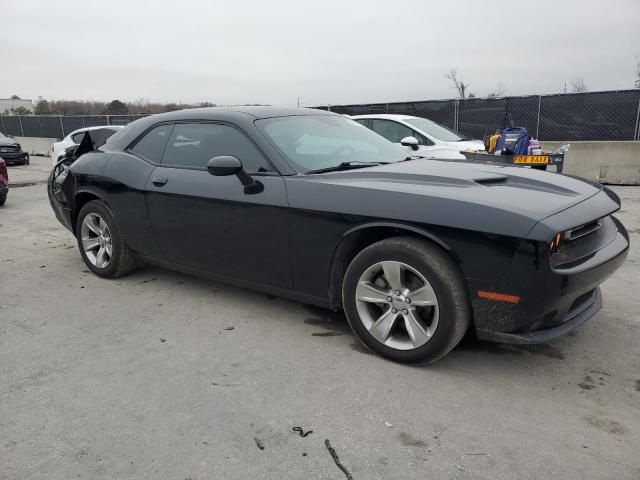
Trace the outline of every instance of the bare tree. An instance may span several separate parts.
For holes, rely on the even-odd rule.
[[[443,75],[451,82],[451,87],[456,89],[458,93],[459,98],[464,99],[470,97],[468,90],[470,85],[469,83],[465,83],[460,79],[458,78],[458,74],[457,69],[453,68],[448,72]]]
[[[576,77],[575,80],[571,81],[571,88],[572,92],[576,93],[580,93],[587,92],[589,89],[584,80],[582,77]]]
[[[638,56],[635,57],[636,63],[636,78],[634,83],[635,87],[636,88],[640,88],[640,57]]]
[[[506,94],[506,88],[504,84],[500,81],[496,87],[492,90],[491,90],[487,96],[490,98],[499,97],[504,97]]]

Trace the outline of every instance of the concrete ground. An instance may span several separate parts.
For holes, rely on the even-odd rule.
[[[640,252],[633,247],[625,265],[603,285],[605,308],[579,331],[546,345],[523,347],[491,344],[468,340],[432,367],[395,364],[368,353],[350,333],[342,315],[331,319],[327,311],[158,269],[142,268],[130,276],[108,282],[91,275],[80,259],[73,237],[53,218],[43,185],[11,189],[7,204],[0,211],[0,479],[345,479],[324,444],[327,438],[353,479],[640,479],[640,295]],[[625,203],[619,216],[631,231],[633,243],[640,239],[640,187],[615,187]],[[295,427],[314,431],[304,438],[291,430]]]
[[[15,165],[11,164],[7,165],[9,176],[9,182],[10,186],[18,186],[36,183],[45,183],[52,169],[51,157],[35,156],[31,155],[30,158],[30,165]]]

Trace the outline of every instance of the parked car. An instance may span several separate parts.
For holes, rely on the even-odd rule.
[[[418,155],[422,155],[428,158],[455,159],[464,160],[465,156],[459,152],[467,150],[485,151],[483,141],[470,139],[455,131],[428,119],[414,116],[386,114],[370,114],[350,117],[381,135],[391,142],[401,145]]]
[[[606,187],[567,176],[521,168],[418,159],[357,122],[341,115],[313,110],[260,107],[187,109],[148,117],[133,122],[109,138],[99,151],[84,153],[92,142],[83,141],[73,158],[59,162],[47,183],[50,201],[58,220],[76,236],[80,254],[89,269],[100,277],[112,278],[127,274],[141,261],[345,312],[352,330],[369,349],[398,362],[434,361],[453,349],[471,325],[480,338],[502,342],[541,343],[579,327],[602,307],[599,285],[625,261],[629,246],[628,233],[612,214],[620,208],[620,199]]]
[[[4,159],[6,164],[10,163],[27,165],[30,163],[29,154],[26,152],[22,151],[21,145],[10,136],[6,136],[0,132],[0,158]]]
[[[6,201],[9,190],[8,170],[7,170],[5,161],[0,157],[0,206],[4,205]]]
[[[121,126],[96,126],[92,127],[88,127],[79,129],[72,132],[59,142],[54,143],[52,147],[51,154],[52,164],[55,166],[58,161],[64,156],[66,149],[74,145],[78,145],[87,131],[106,130],[114,133],[123,127]]]

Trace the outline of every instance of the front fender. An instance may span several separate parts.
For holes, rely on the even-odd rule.
[[[361,232],[368,229],[382,228],[408,232],[420,235],[432,241],[440,246],[455,258],[455,254],[447,243],[434,234],[425,229],[418,227],[397,222],[370,222],[358,225],[344,232],[342,240],[336,249],[337,250],[344,240],[351,235],[357,232]]]

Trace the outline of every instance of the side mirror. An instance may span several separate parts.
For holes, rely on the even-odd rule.
[[[216,176],[224,176],[235,175],[242,170],[242,164],[240,160],[232,156],[218,156],[209,160],[207,164],[207,169],[210,174]]]
[[[209,160],[207,164],[207,169],[210,174],[216,176],[225,176],[236,175],[245,188],[245,193],[250,194],[259,193],[264,189],[263,185],[252,178],[243,168],[241,161],[237,158],[233,156],[218,156]]]
[[[410,147],[414,150],[418,150],[419,146],[419,142],[416,138],[412,136],[407,136],[409,137],[405,137],[400,141],[401,145],[406,147]]]

